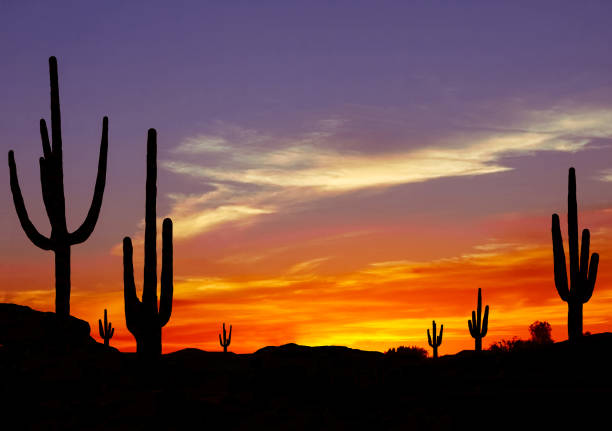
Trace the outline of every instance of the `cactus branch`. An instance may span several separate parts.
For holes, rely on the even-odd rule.
[[[53,241],[38,232],[38,231],[31,221],[29,217],[19,185],[13,151],[11,149],[8,154],[10,175],[10,186],[12,193],[14,203],[19,220],[22,227],[27,236],[34,245],[44,250],[51,250],[53,247]]]

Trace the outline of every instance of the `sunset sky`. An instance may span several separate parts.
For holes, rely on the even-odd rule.
[[[158,218],[174,220],[174,298],[172,319],[163,330],[164,353],[188,347],[221,351],[217,337],[223,321],[234,326],[230,351],[243,353],[278,344],[337,345],[380,351],[401,345],[427,346],[426,330],[434,319],[445,327],[440,355],[474,347],[466,325],[480,287],[491,312],[485,346],[504,338],[528,338],[528,326],[537,319],[550,322],[555,340],[567,339],[567,307],[554,288],[550,214],[560,213],[565,241],[568,167],[576,167],[580,228],[590,228],[592,249],[601,255],[596,291],[584,309],[584,331],[612,331],[612,107],[612,3],[604,1],[439,2],[435,1],[203,1],[91,2],[3,0],[0,5],[0,151],[14,150],[21,186],[30,216],[44,235],[50,231],[41,196],[38,161],[42,151],[37,121],[50,118],[48,56],[58,57],[64,145],[64,170],[69,228],[74,230],[83,221],[92,197],[103,116],[109,116],[109,167],[100,220],[88,242],[72,247],[72,314],[89,322],[98,341],[97,321],[106,307],[116,331],[111,344],[125,351],[135,351],[135,341],[124,325],[121,239],[126,235],[134,239],[137,286],[142,282],[146,136],[149,127],[158,129]],[[53,254],[36,248],[22,231],[11,199],[7,159],[0,164],[0,302],[12,302],[47,311],[54,310]]]

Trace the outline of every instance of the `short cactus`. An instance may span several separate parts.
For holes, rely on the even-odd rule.
[[[104,340],[104,345],[109,347],[109,340],[113,337],[114,333],[114,329],[111,324],[107,319],[107,311],[105,308],[104,313],[104,325],[99,318],[99,333],[100,337]]]
[[[219,334],[219,341],[224,350],[224,353],[227,353],[227,348],[230,344],[231,343],[232,325],[230,325],[229,336],[227,335],[225,327],[225,323],[223,323],[223,338],[221,338],[221,334]]]
[[[482,338],[486,337],[488,326],[488,320],[489,308],[488,304],[485,308],[484,317],[481,321],[482,305],[481,288],[478,289],[478,294],[477,311],[472,311],[472,316],[471,320],[472,321],[468,320],[468,325],[471,336],[475,339],[475,351],[479,352],[482,351]]]
[[[438,358],[438,347],[442,344],[443,329],[443,325],[440,326],[440,333],[437,337],[436,324],[435,319],[432,324],[433,339],[430,333],[429,329],[427,330],[428,342],[429,346],[433,348],[433,359]]]

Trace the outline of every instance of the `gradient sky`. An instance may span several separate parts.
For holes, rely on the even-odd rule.
[[[486,346],[503,338],[528,337],[528,325],[537,319],[551,322],[554,340],[566,339],[567,305],[559,299],[553,281],[550,215],[559,211],[566,236],[567,174],[570,165],[577,170],[580,227],[590,227],[592,248],[602,256],[594,296],[585,307],[585,331],[600,332],[612,329],[612,173],[612,3],[603,1],[500,2],[372,1],[303,2],[269,1],[92,2],[0,1],[0,150],[14,150],[27,209],[41,232],[50,232],[40,193],[38,158],[42,155],[38,119],[49,118],[48,56],[58,57],[64,143],[64,169],[69,227],[75,229],[84,218],[92,196],[103,115],[109,115],[109,169],[100,220],[89,241],[72,249],[72,314],[89,322],[97,338],[97,321],[106,307],[117,330],[111,343],[125,351],[135,350],[135,342],[125,327],[120,242],[126,234],[134,238],[137,282],[141,281],[146,139],[147,128],[158,129],[158,217],[174,219],[175,290],[173,316],[164,330],[164,352],[189,346],[219,351],[217,336],[223,321],[235,326],[230,350],[240,353],[289,342],[312,345],[334,344],[379,351],[400,345],[427,346],[426,330],[434,319],[445,327],[441,355],[473,347],[466,322],[475,306],[478,286],[491,310]],[[54,309],[53,254],[33,247],[21,229],[10,197],[7,162],[0,164],[0,218],[0,300],[49,311]]]

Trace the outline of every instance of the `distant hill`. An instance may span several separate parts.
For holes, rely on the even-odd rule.
[[[186,349],[164,355],[158,364],[144,365],[134,355],[105,347],[91,338],[88,324],[75,318],[59,323],[54,315],[11,304],[0,304],[0,380],[2,413],[0,424],[12,424],[2,429],[130,429],[278,429],[297,430],[412,429],[517,428],[566,429],[573,423],[581,429],[608,420],[608,406],[612,397],[612,333],[587,335],[577,343],[563,342],[505,353],[467,351],[433,360],[405,360],[401,357],[337,346],[310,347],[293,344],[265,347],[252,354],[238,354]]]

